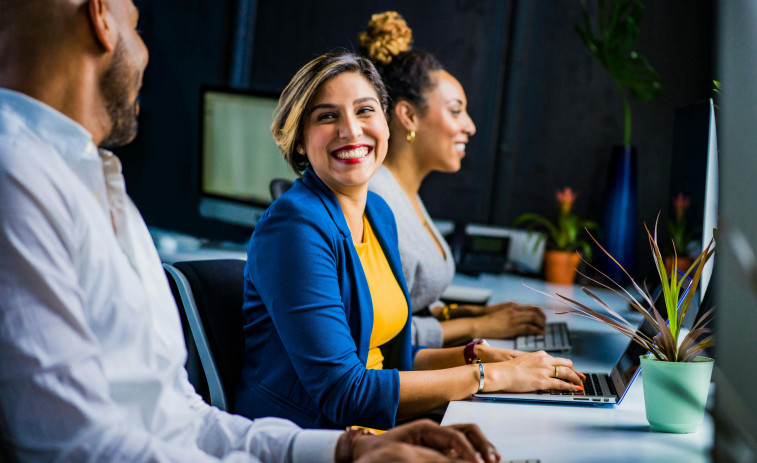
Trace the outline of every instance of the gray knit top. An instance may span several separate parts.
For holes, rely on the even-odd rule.
[[[418,199],[425,221],[444,250],[444,257],[439,251],[435,243],[416,213],[408,197],[399,185],[389,170],[381,166],[369,183],[369,189],[377,193],[388,203],[394,214],[398,229],[399,247],[403,271],[409,290],[413,314],[439,302],[439,297],[451,282],[455,272],[455,265],[448,245],[430,218],[420,197]],[[440,323],[433,317],[424,317],[413,315],[413,342],[417,345],[423,345],[434,348],[442,347],[442,329]]]

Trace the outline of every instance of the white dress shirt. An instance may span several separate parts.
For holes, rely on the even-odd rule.
[[[227,461],[332,461],[338,431],[303,431],[288,420],[269,418],[252,421],[222,412],[204,403],[191,386],[183,367],[186,353],[179,315],[158,256],[142,218],[126,194],[119,159],[107,151],[98,152],[89,133],[79,124],[40,102],[19,93],[0,88],[0,435],[3,445],[22,461],[184,462]]]

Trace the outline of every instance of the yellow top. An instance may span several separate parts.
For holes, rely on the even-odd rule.
[[[408,314],[408,305],[403,292],[368,221],[364,215],[363,220],[364,225],[363,242],[355,244],[368,283],[373,306],[373,312],[374,318],[367,364],[367,368],[380,370],[383,366],[383,356],[379,347],[392,339],[400,333],[407,320]]]

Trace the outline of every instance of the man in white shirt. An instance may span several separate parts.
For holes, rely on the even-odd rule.
[[[186,355],[177,309],[143,220],[125,192],[119,159],[96,146],[119,146],[133,140],[137,127],[137,96],[148,57],[146,49],[136,30],[138,13],[131,0],[0,0],[0,450],[0,457],[31,461],[183,462],[242,461],[304,462],[309,461],[442,461],[452,456],[472,461],[496,462],[500,457],[475,426],[440,427],[423,421],[376,436],[365,436],[356,431],[306,431],[285,420],[269,418],[252,421],[222,412],[205,404],[190,385],[183,367]],[[447,457],[431,449],[410,444],[421,444],[445,452]]]

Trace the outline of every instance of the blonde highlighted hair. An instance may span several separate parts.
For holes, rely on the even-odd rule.
[[[319,56],[308,63],[297,72],[281,94],[271,128],[274,139],[286,161],[299,176],[310,166],[306,154],[297,153],[297,145],[303,143],[302,137],[305,119],[308,114],[313,98],[322,85],[331,79],[345,72],[355,72],[364,77],[373,87],[379,99],[383,111],[386,117],[388,106],[388,96],[380,76],[371,61],[349,52],[333,52]]]

